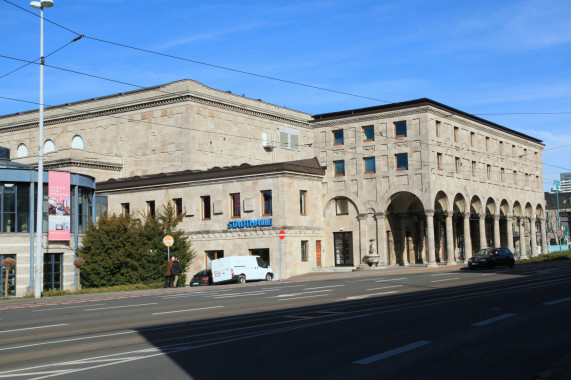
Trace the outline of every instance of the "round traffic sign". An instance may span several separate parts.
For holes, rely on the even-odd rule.
[[[174,238],[172,236],[168,235],[163,238],[163,244],[168,247],[172,246],[174,243]]]
[[[556,232],[556,236],[558,237],[562,237],[563,235],[563,231],[561,229],[557,229]]]
[[[282,241],[285,237],[285,232],[284,230],[280,230],[279,235],[279,237]]]

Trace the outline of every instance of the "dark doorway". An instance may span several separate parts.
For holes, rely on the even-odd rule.
[[[62,263],[63,253],[52,253],[50,254],[45,254],[44,257],[43,291],[56,290],[61,290],[62,282]]]
[[[217,259],[223,258],[224,256],[224,251],[220,250],[216,251],[206,251],[206,269],[210,269],[211,267],[211,261]]]
[[[321,267],[321,240],[317,240],[316,243],[316,265],[317,267]]]
[[[271,266],[270,259],[270,250],[267,248],[264,248],[260,249],[249,249],[250,255],[255,255],[260,256],[261,259],[266,263]]]
[[[353,251],[352,232],[334,232],[334,246],[335,262],[335,266],[353,266]]]

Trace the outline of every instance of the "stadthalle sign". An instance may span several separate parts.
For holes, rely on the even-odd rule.
[[[242,228],[263,227],[268,226],[272,226],[272,218],[268,218],[264,219],[255,219],[247,220],[233,221],[229,221],[227,227],[229,229]]]

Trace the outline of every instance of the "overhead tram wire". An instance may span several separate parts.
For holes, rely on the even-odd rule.
[[[280,78],[255,73],[243,70],[235,69],[228,67],[199,61],[146,49],[136,47],[120,43],[105,40],[78,33],[68,28],[46,18],[44,20],[74,34],[85,38],[104,43],[130,49],[170,58],[189,62],[214,68],[221,69],[238,73],[257,77],[305,87],[364,99],[383,102],[388,104],[395,103],[394,101],[389,101],[382,99],[341,91],[308,84]],[[506,113],[490,113],[472,114],[477,116],[484,115],[532,115],[536,114],[540,115],[559,114],[571,114],[571,111],[567,112],[534,112]],[[34,13],[7,0],[2,0],[37,17],[41,17]]]
[[[63,49],[73,43],[79,40],[85,36],[83,35],[79,35],[79,36],[75,38],[66,44],[55,50],[44,57],[45,58],[49,57]],[[0,75],[0,79],[1,79],[22,69],[32,64],[37,63],[40,59],[41,61],[41,57],[37,59],[29,62],[20,67],[13,70],[1,76]]]

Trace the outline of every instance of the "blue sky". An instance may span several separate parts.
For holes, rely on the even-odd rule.
[[[188,78],[212,87],[313,114],[371,106],[426,97],[543,140],[546,145],[544,153],[544,177],[547,190],[562,172],[571,172],[571,4],[570,0],[502,1],[396,1],[388,2],[358,0],[346,1],[177,1],[117,0],[73,1],[55,0],[55,6],[45,11],[46,18],[74,32],[95,38],[234,69],[377,99],[373,100],[303,87],[203,65],[132,50],[87,38],[74,42],[47,59],[46,64],[145,87]],[[39,13],[29,6],[29,1],[9,0],[31,13],[0,0],[0,55],[33,61],[39,54]],[[49,68],[45,69],[45,104],[54,105],[131,90],[138,88]],[[39,69],[34,64],[5,76],[24,63],[0,57],[0,96],[33,102],[38,102]],[[45,26],[45,55],[69,43],[77,35],[46,21]],[[37,105],[0,98],[0,115],[33,109]]]

